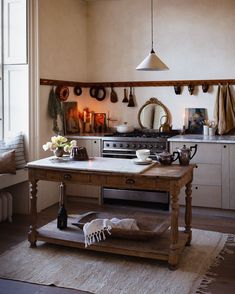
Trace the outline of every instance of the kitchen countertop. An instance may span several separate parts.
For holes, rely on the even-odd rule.
[[[107,137],[107,136],[112,134],[112,132],[108,132],[104,133],[82,133],[71,135],[73,134],[67,135],[66,134],[66,138],[71,139],[102,139],[103,137]]]
[[[206,136],[199,134],[189,134],[185,135],[178,135],[168,138],[168,142],[189,142],[208,143],[214,143],[231,144],[235,144],[235,135],[230,135],[218,136],[220,135],[212,136]]]

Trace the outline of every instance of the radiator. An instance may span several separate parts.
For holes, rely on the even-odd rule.
[[[0,222],[7,221],[12,222],[12,197],[11,193],[2,191],[1,193],[0,191]]]

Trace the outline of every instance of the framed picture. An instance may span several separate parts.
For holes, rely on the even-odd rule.
[[[64,130],[64,134],[70,134],[79,133],[80,129],[79,126],[79,118],[77,106],[77,102],[73,101],[69,101],[71,102],[63,102],[63,112]]]
[[[106,130],[106,113],[94,113],[94,128],[95,132],[102,132]]]
[[[187,131],[187,133],[196,134],[202,134],[203,132],[203,125],[205,120],[207,120],[207,112],[205,108],[186,108],[185,111],[185,127]]]

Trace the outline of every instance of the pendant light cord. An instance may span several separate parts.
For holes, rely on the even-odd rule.
[[[154,49],[153,48],[153,0],[151,0],[151,39],[152,45],[151,43],[152,46],[151,53],[155,53]]]

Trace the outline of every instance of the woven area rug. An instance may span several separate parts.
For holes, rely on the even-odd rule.
[[[178,270],[170,271],[167,266],[167,263],[144,259],[103,253],[89,251],[47,244],[42,242],[38,242],[38,248],[29,248],[27,241],[21,243],[0,256],[0,277],[47,285],[53,284],[58,286],[105,294],[146,294],[174,294],[187,294],[196,292],[210,266],[213,265],[223,249],[228,236],[221,233],[194,229],[192,244],[190,247],[186,247],[181,257]]]

